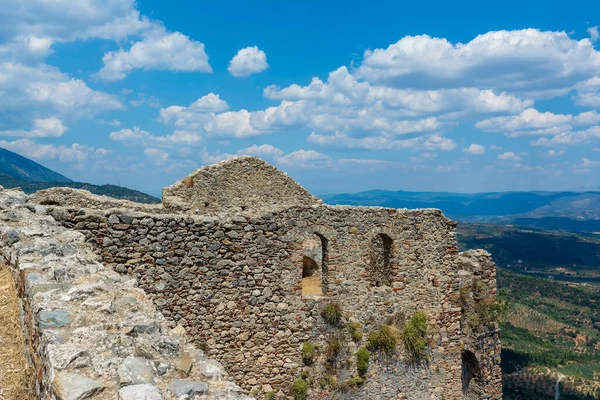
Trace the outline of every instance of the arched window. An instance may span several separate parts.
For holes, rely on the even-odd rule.
[[[371,281],[374,286],[391,286],[392,276],[391,260],[393,248],[393,241],[387,234],[380,233],[375,236],[371,243],[370,278]]]
[[[303,242],[302,249],[303,253],[302,262],[302,296],[322,296],[327,290],[327,267],[328,263],[327,248],[328,240],[322,235],[315,233],[314,235]]]
[[[462,356],[462,372],[461,376],[462,380],[462,386],[463,394],[467,394],[471,392],[477,384],[477,380],[479,379],[481,374],[480,369],[479,363],[477,357],[472,352],[467,350],[463,350],[461,354]]]

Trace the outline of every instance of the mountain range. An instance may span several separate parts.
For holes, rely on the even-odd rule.
[[[337,194],[320,196],[326,203],[336,204],[379,206],[397,208],[437,208],[442,210],[448,217],[462,222],[511,224],[550,229],[560,229],[587,232],[600,232],[600,192],[592,191],[577,192],[573,191],[552,192],[548,191],[518,192],[494,192],[469,194],[445,192],[418,192],[373,190],[351,194]]]
[[[18,154],[2,148],[0,148],[0,185],[6,188],[11,188],[20,187],[25,193],[32,193],[36,191],[53,187],[71,187],[80,189],[84,189],[96,194],[110,196],[116,198],[129,200],[144,203],[159,203],[160,199],[138,191],[123,187],[109,184],[105,185],[96,185],[80,182],[76,182],[29,159]]]

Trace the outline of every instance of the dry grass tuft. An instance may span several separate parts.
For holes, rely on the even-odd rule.
[[[34,400],[33,391],[34,382],[33,368],[29,367],[25,357],[25,346],[20,322],[18,297],[10,270],[5,265],[0,265],[0,400]]]

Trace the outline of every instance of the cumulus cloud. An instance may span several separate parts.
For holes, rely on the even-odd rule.
[[[483,87],[489,87],[495,90],[508,90],[542,96],[546,93],[565,93],[577,82],[594,74],[600,65],[600,53],[594,49],[589,39],[576,40],[571,38],[564,32],[541,31],[536,28],[510,31],[492,31],[478,36],[467,43],[453,43],[443,38],[435,38],[427,35],[407,36],[386,48],[365,51],[363,63],[358,68],[357,74],[370,81],[383,83],[397,87]]]
[[[261,50],[256,46],[252,47],[247,47],[239,50],[237,54],[230,60],[228,70],[234,77],[246,77],[252,74],[259,73],[265,70],[270,66],[267,63],[267,58],[265,52]]]
[[[180,130],[175,130],[172,134],[164,136],[156,136],[135,126],[133,129],[122,129],[118,131],[114,131],[109,134],[110,139],[114,141],[119,142],[146,146],[147,145],[163,147],[172,147],[190,145],[197,145],[202,138],[197,134]]]
[[[551,112],[540,112],[533,108],[529,108],[514,116],[497,117],[484,120],[477,123],[476,127],[485,131],[496,132],[503,132],[509,136],[514,137],[529,135],[556,135],[572,129],[573,125],[592,125],[600,122],[600,115],[595,110],[581,113],[574,116],[570,114],[555,114]]]
[[[44,0],[30,0],[22,2],[12,3],[0,8],[0,18],[3,22],[0,26],[0,37],[4,37],[13,49],[12,56],[16,58],[22,58],[26,56],[36,56],[42,58],[51,52],[50,48],[53,43],[61,43],[96,38],[114,40],[121,40],[150,28],[153,24],[149,19],[140,15],[134,0],[83,0],[75,2],[67,0],[48,1]]]
[[[574,146],[593,142],[600,139],[600,126],[595,126],[584,130],[564,132],[553,136],[549,138],[544,137],[532,142],[531,145],[536,146],[557,147]]]
[[[194,72],[212,72],[212,68],[208,62],[208,56],[205,52],[203,43],[195,41],[179,32],[169,33],[161,29],[157,29],[149,34],[141,41],[135,43],[127,50],[121,49],[115,52],[107,52],[102,59],[104,66],[96,75],[100,78],[107,81],[115,81],[125,79],[128,73],[137,69]]]
[[[42,138],[59,137],[68,131],[68,127],[64,126],[61,120],[57,118],[51,117],[52,118],[38,119],[34,120],[32,129],[28,131],[22,130],[8,130],[0,131],[0,135],[7,136],[13,136],[27,138]]]
[[[513,152],[511,151],[509,152],[505,152],[497,156],[499,160],[508,161],[520,161],[521,159],[521,157]]]
[[[331,135],[324,135],[313,132],[308,137],[309,142],[322,146],[332,148],[360,149],[373,150],[406,149],[411,149],[420,150],[418,149],[431,150],[448,151],[452,150],[456,147],[456,143],[451,139],[435,134],[428,136],[416,137],[408,139],[396,139],[392,137],[380,136],[371,136],[360,138],[356,138],[349,136],[343,132],[337,132]]]
[[[8,62],[4,63],[0,62],[0,115],[4,121],[18,117],[31,120],[40,114],[58,114],[63,117],[67,116],[72,118],[83,117],[89,117],[104,111],[124,109],[124,105],[115,96],[92,89],[79,79],[70,78],[55,68],[47,65],[28,66],[23,64]]]
[[[477,144],[471,144],[470,146],[464,149],[462,151],[471,155],[483,155],[485,152],[485,146]]]
[[[576,87],[577,93],[574,97],[575,103],[582,106],[600,107],[600,77],[596,76],[579,83]]]
[[[76,168],[82,168],[91,163],[105,158],[111,154],[110,150],[75,143],[70,146],[45,144],[39,144],[29,139],[20,139],[12,142],[3,140],[0,141],[0,147],[10,150],[29,158],[40,161],[49,160],[59,161],[63,163],[69,164]]]

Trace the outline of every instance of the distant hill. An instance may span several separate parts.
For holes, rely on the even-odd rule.
[[[362,205],[380,206],[396,208],[437,208],[442,210],[448,217],[459,221],[509,224],[516,224],[526,226],[537,226],[546,228],[593,232],[600,231],[600,192],[547,192],[543,191],[529,192],[498,192],[467,194],[444,192],[415,192],[374,190],[351,194],[339,194],[320,196],[326,203],[333,204]]]
[[[119,199],[124,199],[142,203],[160,203],[160,199],[138,191],[127,188],[109,184],[105,185],[96,185],[74,181],[35,162],[20,155],[2,148],[0,148],[0,185],[6,188],[11,188],[20,187],[25,193],[32,193],[36,191],[53,187],[70,187],[87,190],[95,194],[108,196]]]
[[[544,276],[555,273],[557,268],[569,269],[571,277],[600,277],[600,236],[583,235],[562,231],[556,231],[487,224],[478,224],[458,223],[457,236],[460,251],[480,248],[489,251],[497,265],[508,269],[533,273],[537,271],[544,272]]]
[[[26,181],[45,182],[72,182],[72,180],[41,165],[33,161],[18,154],[0,147],[0,173],[14,178]]]

